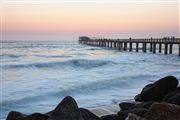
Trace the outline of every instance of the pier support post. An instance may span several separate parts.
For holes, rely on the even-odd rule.
[[[170,44],[169,53],[169,54],[173,54],[172,53],[173,44]]]
[[[109,41],[106,43],[108,44],[107,47],[109,47]]]
[[[130,42],[129,45],[129,51],[132,51],[132,42]]]
[[[116,49],[120,48],[119,47],[119,43],[117,41],[116,43]]]
[[[119,50],[122,50],[122,42],[119,42]]]
[[[179,57],[180,55],[180,43],[179,45]]]
[[[162,45],[163,44],[159,43],[159,53],[161,53],[162,49]]]
[[[153,43],[153,53],[156,53],[156,43]]]
[[[102,40],[102,46],[101,44],[102,48],[104,46],[104,42]]]
[[[143,52],[146,52],[146,42],[144,42],[143,45]]]
[[[169,44],[165,43],[165,47],[164,52],[165,56],[168,52],[168,45]]]
[[[137,41],[136,46],[136,52],[140,51],[139,50],[139,43]]]
[[[116,42],[114,42],[114,48],[116,48]]]
[[[152,52],[153,45],[154,44],[150,43],[150,52]]]
[[[128,50],[127,49],[127,42],[124,42],[124,51]]]

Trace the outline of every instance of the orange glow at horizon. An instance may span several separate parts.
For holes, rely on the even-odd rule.
[[[137,32],[150,31],[148,32],[165,31],[174,31],[178,33],[179,22],[178,9],[179,5],[176,3],[140,3],[134,4],[136,3],[101,4],[96,5],[92,4],[64,4],[60,3],[56,4],[52,3],[53,4],[23,3],[3,3],[3,29],[4,33],[8,36],[12,33],[39,33],[75,33],[73,32],[82,33],[100,33],[102,32],[112,34],[110,33],[115,32],[124,33],[130,31]]]

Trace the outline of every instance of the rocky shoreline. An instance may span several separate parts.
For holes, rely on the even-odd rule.
[[[75,100],[71,96],[67,96],[59,103],[55,109],[49,112],[44,114],[38,113],[34,113],[30,115],[26,115],[22,113],[14,111],[11,111],[8,115],[6,120],[180,120],[180,89],[178,80],[173,76],[167,76],[151,84],[146,85],[142,90],[140,94],[139,94],[134,98],[135,102],[123,102],[119,104],[120,109],[118,113],[116,114],[112,114],[99,117],[87,109],[83,108],[79,108]]]

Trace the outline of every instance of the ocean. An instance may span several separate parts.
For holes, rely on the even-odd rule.
[[[84,45],[80,45],[77,41],[54,41],[32,42],[28,41],[24,42],[16,41],[18,42],[1,42],[1,55],[0,53],[1,60],[1,102],[0,106],[1,110],[0,120],[5,120],[9,112],[13,110],[28,114],[35,112],[45,113],[55,108],[56,106],[64,97],[69,95],[75,98],[80,108],[83,107],[90,109],[103,106],[107,106],[125,101],[133,100],[134,96],[138,94],[145,85],[153,82],[165,76],[172,75],[180,79],[180,57],[176,55],[169,55],[148,53],[138,52],[140,53],[133,52],[129,52],[114,50],[109,49],[111,48],[96,47]]]

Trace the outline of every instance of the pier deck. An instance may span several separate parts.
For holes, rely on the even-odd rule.
[[[180,38],[170,37],[172,38],[166,37],[162,38],[158,38],[140,39],[131,39],[133,38],[125,39],[108,39],[102,38],[104,39],[98,38],[100,39],[95,38],[91,38],[86,36],[82,36],[80,37],[79,38],[79,42],[80,44],[84,44],[94,46],[104,47],[108,47],[120,50],[127,51],[133,51],[134,48],[137,53],[140,50],[144,51],[142,52],[147,52],[147,50],[154,53],[158,52],[160,53],[164,52],[165,55],[174,53],[173,52],[173,47],[174,45],[178,45],[178,54],[180,57]],[[135,48],[132,47],[136,46],[135,47]],[[142,47],[139,46],[141,45]]]

